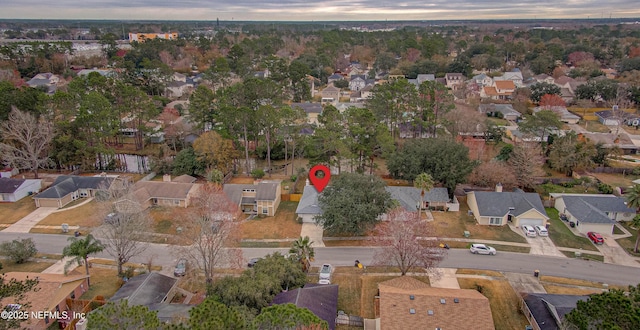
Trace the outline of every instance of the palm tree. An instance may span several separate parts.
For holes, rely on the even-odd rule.
[[[63,249],[63,257],[74,257],[73,259],[69,260],[65,266],[65,273],[71,264],[75,263],[79,266],[84,262],[87,276],[89,273],[89,266],[87,260],[89,255],[104,251],[104,245],[90,234],[88,234],[85,238],[79,239],[72,237],[68,239],[71,243]],[[89,278],[86,279],[89,286],[90,286]]]
[[[627,206],[633,208],[637,209],[636,210],[640,209],[640,185],[634,185],[632,189],[626,193],[625,192],[625,197],[627,202]]]
[[[630,223],[630,226],[636,228],[637,230],[636,243],[635,241],[634,252],[637,253],[638,253],[638,251],[640,243],[640,215],[636,215]]]
[[[424,207],[424,199],[425,191],[429,191],[433,188],[434,184],[433,179],[430,174],[424,173],[420,173],[422,174],[417,175],[413,182],[415,188],[421,189],[420,205],[418,209],[419,217]],[[426,210],[425,213],[426,216]]]
[[[311,260],[312,262],[315,254],[312,245],[313,243],[308,236],[303,237],[299,237],[296,241],[294,241],[292,246],[288,252],[295,255],[297,260],[303,264],[303,268],[306,272],[309,267]]]

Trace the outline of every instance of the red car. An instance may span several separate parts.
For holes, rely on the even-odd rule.
[[[594,244],[602,244],[604,243],[604,239],[603,238],[599,233],[593,232],[589,232],[588,231],[587,236]]]

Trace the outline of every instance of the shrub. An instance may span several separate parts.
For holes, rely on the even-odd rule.
[[[265,175],[265,174],[264,170],[260,169],[255,169],[251,171],[251,176],[255,179],[260,179],[264,177]]]
[[[601,184],[598,184],[598,191],[604,194],[609,194],[613,193],[613,187],[610,185],[604,183],[599,183]]]
[[[216,183],[221,184],[224,182],[222,182],[224,178],[224,174],[220,171],[216,169],[210,169],[206,174],[207,181],[213,182]]]
[[[37,249],[34,242],[30,237],[26,239],[16,239],[10,242],[5,242],[0,245],[0,253],[5,256],[9,257],[13,261],[18,264],[24,263],[30,258],[35,256],[37,252]]]

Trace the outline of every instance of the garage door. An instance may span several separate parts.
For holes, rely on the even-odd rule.
[[[541,219],[519,219],[519,221],[518,223],[520,226],[525,225],[535,226],[536,225],[543,225],[543,220]]]

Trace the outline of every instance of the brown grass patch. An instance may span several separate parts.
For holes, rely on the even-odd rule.
[[[526,319],[519,309],[520,299],[516,293],[510,285],[508,281],[504,280],[492,280],[463,278],[459,278],[458,281],[462,289],[475,289],[480,285],[482,288],[482,294],[488,298],[491,308],[494,323],[496,329],[523,329],[528,323]]]
[[[0,259],[0,263],[2,263],[1,273],[16,272],[35,272],[39,273],[43,271],[52,265],[57,261],[55,260],[39,259],[26,262],[21,264],[17,264],[12,261],[8,259]]]
[[[156,233],[176,235],[177,234],[176,230],[181,219],[187,218],[188,208],[180,207],[155,207],[148,209],[149,215],[152,221],[152,232]]]
[[[326,247],[331,247],[350,246],[371,246],[372,244],[370,240],[330,240],[324,239],[323,241]]]
[[[117,275],[117,270],[108,268],[98,268],[94,267],[89,270],[91,285],[89,290],[82,295],[80,299],[92,299],[98,296],[102,296],[106,299],[108,299],[114,295],[117,290],[121,287],[121,280]],[[73,271],[84,275],[84,267],[80,273],[78,268]]]
[[[240,226],[243,239],[270,239],[293,238],[299,238],[302,225],[296,221],[296,216],[295,211],[298,203],[294,202],[281,202],[279,207],[274,217],[269,217],[261,218],[257,217],[252,220],[243,221]]]
[[[610,173],[592,173],[591,175],[595,177],[604,183],[610,185],[614,187],[625,187],[634,186],[632,181],[638,179],[638,176],[632,175],[626,175]]]
[[[32,198],[26,197],[16,202],[12,203],[4,202],[0,204],[0,224],[12,224],[16,222],[32,212],[36,209],[35,203]]]
[[[497,271],[487,270],[466,269],[457,269],[456,274],[477,275],[486,276],[499,277],[503,277],[503,274]]]
[[[55,234],[66,235],[70,236],[74,235],[74,230],[69,230],[69,232],[65,233],[63,233],[61,227],[57,226],[59,228],[31,228],[29,232],[29,233],[48,234]]]
[[[578,279],[567,278],[551,276],[540,276],[540,281],[542,282],[554,284],[568,285],[575,286],[586,287],[599,288],[597,289],[603,288],[603,282],[596,282]],[[628,288],[626,286],[614,285],[609,285],[609,288],[615,288],[625,290]]]
[[[570,287],[562,286],[547,284],[542,284],[548,294],[555,294],[578,295],[585,295],[602,293],[603,291],[602,289],[590,288],[584,288]]]
[[[115,261],[114,260],[106,259],[92,259],[88,262],[92,265],[100,265],[111,266],[116,267],[117,265]],[[123,265],[123,269],[126,269],[130,267],[135,269],[137,271],[146,271],[148,270],[146,265],[134,263],[126,263]],[[152,264],[151,270],[154,271],[160,271],[162,270],[162,266],[153,266]]]
[[[66,223],[72,226],[80,226],[80,230],[87,230],[85,229],[96,227],[102,224],[102,212],[95,212],[99,205],[94,199],[93,201],[75,208],[53,213],[48,216],[38,223],[38,225],[60,226],[61,224]]]

